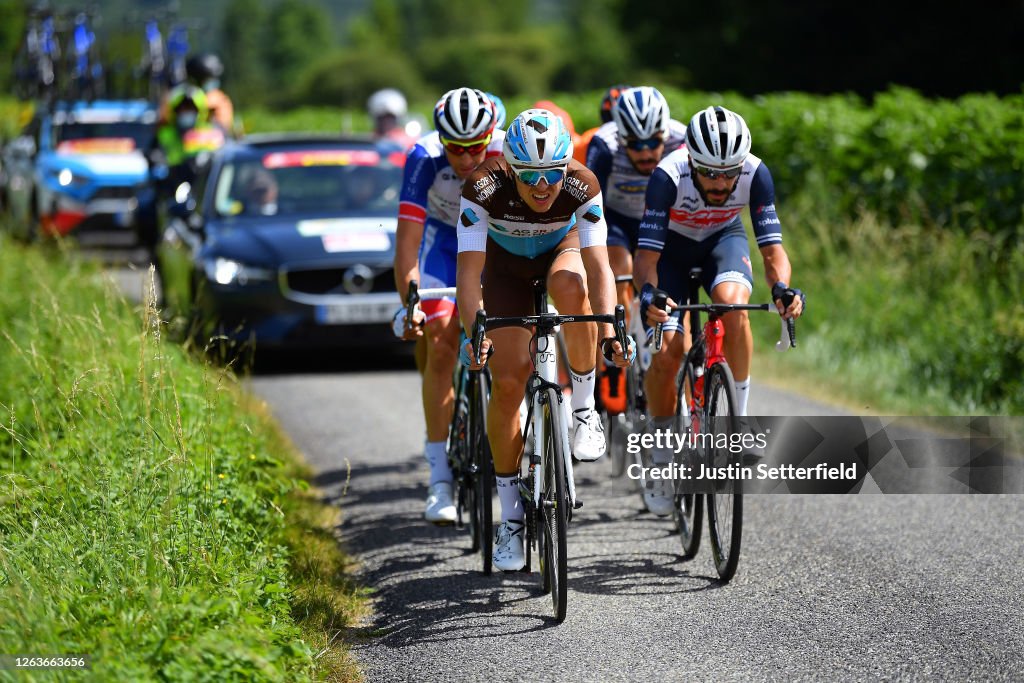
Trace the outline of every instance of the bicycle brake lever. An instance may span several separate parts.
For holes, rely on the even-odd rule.
[[[780,316],[781,328],[780,337],[775,346],[776,352],[784,352],[790,348],[795,348],[795,322],[791,319],[782,319]]]

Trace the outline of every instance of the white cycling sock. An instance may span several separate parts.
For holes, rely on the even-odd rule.
[[[497,489],[499,499],[501,506],[501,522],[512,520],[522,521],[524,517],[524,513],[519,490],[519,485],[520,479],[519,475],[514,475],[510,477],[496,476]]]
[[[594,394],[595,372],[594,368],[588,373],[580,375],[575,371],[570,368],[570,372],[572,383],[572,391],[570,403],[573,412],[585,408],[594,408],[595,404]]]
[[[742,382],[735,382],[736,394],[738,404],[739,416],[747,416],[747,407],[751,382],[749,377]]]
[[[446,443],[443,441],[439,442],[427,442],[425,445],[424,455],[430,467],[430,485],[443,481],[452,482],[453,476],[447,458],[446,447]]]

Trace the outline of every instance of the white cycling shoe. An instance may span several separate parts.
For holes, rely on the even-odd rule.
[[[585,407],[573,412],[574,427],[573,431],[572,446],[573,455],[580,461],[595,461],[604,455],[607,447],[603,426],[600,417],[592,407]]]
[[[452,489],[452,483],[441,481],[430,486],[424,516],[427,521],[437,524],[453,524],[456,520],[456,509],[453,502]]]
[[[495,544],[492,557],[493,566],[502,571],[520,571],[525,565],[525,545],[524,541],[525,529],[524,521],[509,520],[497,525]]]
[[[648,511],[657,516],[667,516],[673,513],[674,501],[674,482],[670,479],[658,479],[650,478],[643,482],[643,498]],[[644,457],[645,466],[659,468],[665,466],[654,463],[651,457]]]

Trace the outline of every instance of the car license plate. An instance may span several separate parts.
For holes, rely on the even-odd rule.
[[[374,323],[389,322],[398,306],[398,301],[387,303],[375,302],[371,303],[363,302],[356,302],[340,304],[318,305],[316,309],[316,319],[318,323],[326,325]]]

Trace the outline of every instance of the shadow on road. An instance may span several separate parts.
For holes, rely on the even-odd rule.
[[[554,625],[549,597],[543,595],[535,552],[532,572],[481,574],[478,554],[470,552],[470,540],[466,529],[428,525],[420,517],[426,490],[426,481],[410,484],[410,472],[424,469],[417,454],[399,462],[332,470],[320,474],[313,482],[328,492],[328,501],[341,505],[344,520],[339,529],[349,551],[362,558],[361,582],[376,588],[374,629],[384,647],[399,648],[435,641],[504,637],[536,631]],[[701,571],[703,563],[683,562],[678,554],[664,551],[664,538],[674,535],[671,519],[657,518],[633,509],[640,499],[632,492],[614,494],[606,509],[618,511],[614,516],[604,511],[578,515],[569,526],[569,601],[583,599],[584,595],[651,595],[682,594],[715,589],[720,585],[716,577]],[[343,496],[339,491],[347,482],[349,488]],[[644,550],[658,545],[662,550]]]

